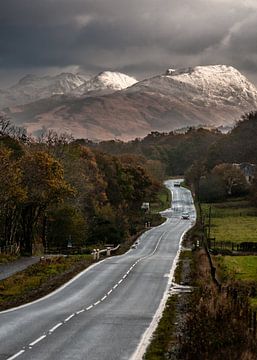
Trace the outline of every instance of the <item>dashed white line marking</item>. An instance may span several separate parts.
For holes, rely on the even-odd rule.
[[[115,284],[113,287],[113,289],[116,289],[118,286],[118,284]]]
[[[49,330],[49,333],[52,333],[53,332],[63,324],[64,323],[59,322],[61,323],[59,323]]]
[[[106,295],[100,300],[103,301],[108,297]]]
[[[7,359],[7,360],[11,360],[15,359],[19,356],[23,354],[25,351],[26,350],[22,350],[20,351]]]
[[[113,290],[112,289],[106,294],[110,295],[111,294]]]
[[[75,313],[72,314],[64,320],[64,322],[68,322],[69,320],[75,316]]]
[[[124,279],[120,279],[118,282],[119,285],[123,280]]]
[[[76,312],[77,316],[78,315],[84,312],[85,310],[86,309],[82,309]]]
[[[100,299],[99,301],[96,302],[92,305],[96,306],[100,303]]]
[[[35,345],[39,342],[43,340],[46,336],[47,335],[43,335],[28,345],[30,346],[31,346],[31,347]]]
[[[124,280],[127,276],[127,275],[126,273],[123,277]]]
[[[93,308],[93,305],[90,305],[90,306],[86,308],[86,312],[87,311]]]

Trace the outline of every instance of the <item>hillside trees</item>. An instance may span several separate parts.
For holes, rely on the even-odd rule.
[[[0,201],[1,205],[0,210],[0,245],[8,245],[14,243],[17,233],[19,229],[19,223],[21,216],[21,206],[27,195],[26,189],[22,185],[22,173],[21,169],[19,165],[19,161],[14,158],[12,151],[4,147],[0,147]]]
[[[22,184],[26,191],[27,195],[21,206],[21,222],[20,241],[22,253],[28,254],[32,254],[32,247],[35,231],[39,221],[44,213],[51,204],[56,204],[72,193],[72,189],[68,183],[64,179],[63,170],[59,162],[44,152],[33,152],[25,155],[21,160],[22,172]]]

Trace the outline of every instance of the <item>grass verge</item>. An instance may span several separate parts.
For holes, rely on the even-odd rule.
[[[178,302],[177,296],[173,296],[168,299],[162,317],[155,332],[154,332],[152,340],[143,358],[145,360],[160,360],[167,359],[166,355],[171,351],[173,345],[176,341],[175,331],[174,333],[175,325],[176,314],[177,300]]]
[[[71,255],[73,256],[61,257],[54,257],[43,260],[12,276],[4,280],[0,281],[0,310],[4,310],[10,308],[35,300],[53,291],[69,280],[81,271],[93,263],[92,256],[86,255]]]

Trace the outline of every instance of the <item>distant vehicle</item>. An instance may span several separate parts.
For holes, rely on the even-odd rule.
[[[180,182],[174,182],[174,187],[180,187]]]
[[[189,218],[189,213],[187,212],[183,212],[181,218],[185,220],[188,220]]]

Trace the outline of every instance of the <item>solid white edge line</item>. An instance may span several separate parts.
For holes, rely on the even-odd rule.
[[[75,316],[75,313],[72,314],[64,320],[64,322],[68,322],[69,320]]]
[[[168,280],[166,288],[164,292],[163,297],[157,310],[153,317],[153,318],[149,326],[141,338],[140,342],[137,347],[137,348],[130,358],[130,360],[140,360],[142,359],[147,348],[150,343],[152,334],[153,334],[156,329],[161,318],[163,312],[165,308],[166,303],[169,297],[169,291],[177,264],[182,247],[182,242],[185,234],[193,227],[195,223],[194,224],[190,224],[191,226],[183,232],[180,238],[178,250],[174,259],[172,265],[170,272],[169,280]]]
[[[55,326],[49,330],[49,333],[52,333],[64,323],[61,322],[57,324]]]
[[[25,351],[26,350],[22,350],[20,351],[7,359],[7,360],[11,360],[15,359],[19,356],[23,354]]]
[[[45,338],[46,338],[47,335],[43,335],[28,345],[32,347],[33,346]]]

